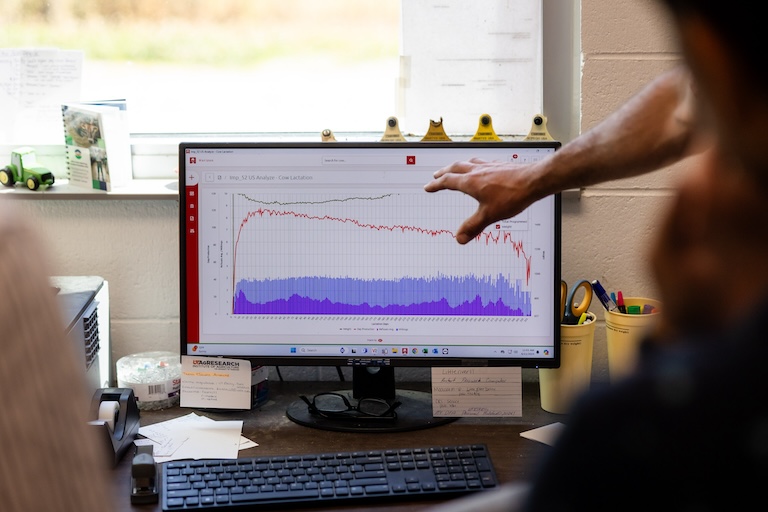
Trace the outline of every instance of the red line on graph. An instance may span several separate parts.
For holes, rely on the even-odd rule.
[[[427,229],[414,226],[397,224],[389,226],[363,223],[355,219],[335,217],[327,215],[319,216],[298,212],[260,208],[249,212],[247,216],[241,221],[235,243],[233,262],[233,291],[234,289],[234,271],[236,267],[237,249],[242,231],[251,218],[269,216],[292,216],[296,218],[311,220],[332,221],[351,224],[363,228],[380,231],[389,231],[414,232],[420,234],[425,234],[433,237],[447,235],[454,238],[457,236],[452,231],[443,229],[435,230]],[[483,232],[475,238],[478,242],[484,241],[486,245],[495,244],[511,244],[518,257],[522,257],[526,264],[526,286],[529,282],[531,270],[531,256],[526,255],[521,241],[513,240],[511,232],[498,230],[494,232]]]
[[[483,232],[475,238],[479,241],[484,240],[486,245],[488,245],[492,242],[498,244],[501,239],[501,243],[510,243],[515,251],[518,257],[523,257],[526,263],[526,285],[529,283],[531,270],[531,256],[526,255],[521,241],[513,240],[511,232],[498,230],[495,232]]]

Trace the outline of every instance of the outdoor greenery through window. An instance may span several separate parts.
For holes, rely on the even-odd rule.
[[[216,0],[5,0],[0,48],[51,47],[84,51],[82,100],[127,99],[131,132],[135,133],[185,133],[318,132],[327,127],[339,132],[382,131],[387,117],[395,114],[395,93],[398,71],[400,0]]]

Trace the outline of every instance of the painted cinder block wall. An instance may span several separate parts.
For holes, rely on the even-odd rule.
[[[37,221],[53,256],[51,275],[100,275],[110,282],[111,332],[113,363],[125,355],[150,350],[177,350],[179,332],[178,261],[178,201],[174,198],[143,200],[38,200],[28,194],[10,198]],[[564,141],[596,124],[655,76],[679,62],[676,44],[666,17],[653,0],[581,0],[580,20],[576,3],[576,40],[581,39],[581,56],[576,45],[573,50],[577,75],[581,57],[580,97],[577,83],[572,108],[576,115],[568,116],[562,107],[552,109],[545,93],[545,110],[553,136]],[[598,278],[610,289],[621,288],[626,295],[655,296],[655,289],[647,265],[647,254],[660,214],[668,205],[675,179],[684,170],[675,168],[640,177],[588,188],[577,194],[567,195],[563,203],[563,276],[570,284],[579,278]],[[596,302],[592,308],[598,315],[593,364],[593,381],[607,382],[608,376],[602,308]],[[338,374],[331,368],[293,368],[281,368],[282,377],[295,380],[336,379]],[[401,380],[429,378],[425,371],[415,370],[397,375]],[[558,88],[557,72],[548,71],[546,89]],[[537,380],[537,370],[524,370],[525,380]]]

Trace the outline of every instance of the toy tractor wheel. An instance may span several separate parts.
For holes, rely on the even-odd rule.
[[[0,182],[2,185],[10,187],[14,185],[15,181],[13,171],[8,167],[4,167],[6,168],[0,169]]]
[[[38,179],[34,176],[31,176],[27,178],[26,182],[26,186],[31,190],[36,190],[39,188],[40,184]]]

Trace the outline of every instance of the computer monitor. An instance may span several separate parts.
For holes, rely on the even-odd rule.
[[[503,142],[370,142],[266,143],[181,143],[179,156],[180,216],[181,354],[247,359],[259,365],[295,366],[318,365],[353,366],[352,397],[400,402],[395,417],[347,420],[315,413],[300,399],[288,409],[288,417],[301,424],[335,430],[409,430],[443,423],[449,419],[432,417],[431,395],[396,388],[395,367],[517,366],[528,368],[559,367],[560,235],[560,195],[544,198],[512,218],[495,223],[466,245],[457,244],[455,234],[460,224],[478,208],[471,196],[451,191],[428,193],[422,189],[436,170],[452,162],[479,158],[490,161],[530,163],[558,150],[559,142]]]

